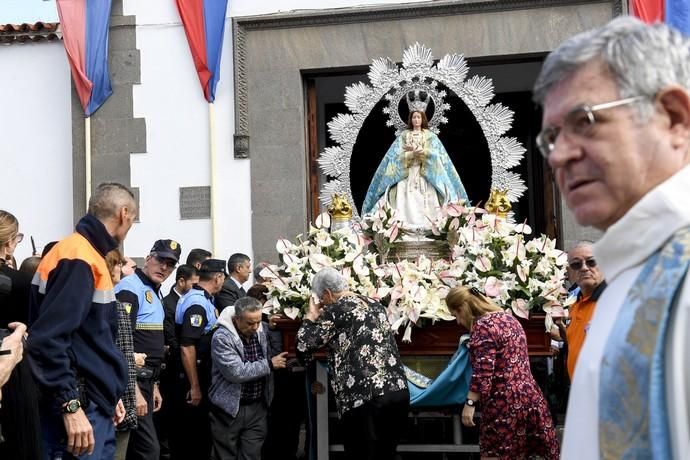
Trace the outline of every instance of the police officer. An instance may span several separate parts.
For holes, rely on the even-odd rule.
[[[178,242],[169,239],[156,241],[145,261],[143,268],[135,270],[133,274],[122,279],[115,288],[116,296],[131,316],[135,353],[146,353],[145,366],[137,369],[137,404],[138,428],[131,433],[126,459],[159,459],[160,448],[153,420],[153,413],[160,409],[162,401],[158,387],[158,378],[164,358],[164,310],[161,300],[160,285],[170,276],[179,260],[181,248]]]
[[[178,382],[177,402],[181,402],[178,420],[184,420],[184,426],[178,422],[172,431],[171,444],[174,458],[186,459],[193,458],[209,458],[211,441],[208,413],[207,393],[210,384],[211,366],[210,344],[217,317],[213,296],[220,291],[226,278],[225,261],[216,259],[208,259],[203,262],[198,272],[200,281],[178,301],[175,318],[182,366],[184,370],[182,382]]]

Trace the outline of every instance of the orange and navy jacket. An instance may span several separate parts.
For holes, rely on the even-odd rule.
[[[32,282],[28,350],[35,363],[34,375],[42,394],[42,404],[56,410],[66,401],[79,398],[78,379],[83,379],[88,399],[109,414],[113,414],[115,405],[124,391],[127,375],[126,361],[114,342],[117,331],[117,313],[112,281],[104,257],[111,250],[117,247],[117,242],[110,236],[101,222],[88,213],[78,222],[75,233],[60,242],[42,259]]]

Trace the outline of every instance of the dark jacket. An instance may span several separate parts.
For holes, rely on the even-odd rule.
[[[32,275],[11,268],[4,264],[0,266],[0,273],[8,277],[11,283],[11,291],[7,293],[0,292],[0,328],[6,328],[8,323],[18,321],[26,324],[28,321],[30,292]]]
[[[237,284],[232,277],[228,277],[224,283],[221,291],[214,296],[214,303],[220,314],[226,306],[233,306],[237,300],[246,296],[246,293],[244,289],[237,286]]]
[[[87,214],[77,224],[75,233],[60,242],[42,259],[32,284],[30,322],[28,349],[35,362],[35,376],[44,401],[57,411],[62,404],[80,396],[77,385],[78,378],[83,378],[89,400],[109,414],[113,414],[115,405],[124,391],[127,378],[127,367],[123,355],[115,345],[114,337],[117,331],[117,313],[112,281],[104,258],[107,253],[118,246],[117,242],[110,236],[101,222],[92,215]]]
[[[23,360],[15,367],[8,381],[2,388],[3,394],[2,404],[0,408],[0,424],[5,441],[0,444],[0,459],[32,460],[42,458],[41,447],[41,432],[39,420],[38,399],[38,391],[31,375],[31,359],[25,356]],[[29,315],[29,303],[31,284],[31,275],[13,269],[3,264],[0,268],[0,273],[8,276],[12,285],[10,293],[0,293],[0,329],[6,328],[9,323],[17,321],[27,323]],[[4,333],[10,333],[0,331],[0,342]]]
[[[172,287],[169,294],[162,299],[165,314],[164,325],[164,329],[165,345],[170,347],[169,353],[172,353],[179,349],[179,344],[176,335],[175,316],[177,304],[180,297]]]

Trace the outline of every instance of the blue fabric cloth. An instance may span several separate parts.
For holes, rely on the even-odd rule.
[[[410,402],[412,407],[422,407],[456,405],[464,404],[469,388],[472,372],[469,356],[469,351],[466,346],[462,345],[449,362],[445,370],[425,388],[421,388],[413,383],[408,378],[408,387],[410,394]]]
[[[458,174],[448,154],[438,136],[429,130],[424,130],[425,136],[425,150],[426,156],[422,170],[422,175],[436,190],[441,198],[441,202],[456,202],[461,199],[468,201],[467,194]],[[395,185],[408,176],[408,170],[405,166],[403,146],[407,137],[412,131],[406,129],[390,147],[380,164],[369,187],[362,209],[362,214],[371,213],[382,196],[386,193],[387,189]]]
[[[89,0],[86,4],[86,37],[85,41],[86,51],[86,74],[93,85],[88,105],[85,110],[85,116],[90,116],[103,104],[112,93],[112,89],[108,69],[108,56],[109,24],[112,0]]]
[[[664,361],[665,357],[668,320],[690,265],[690,226],[678,231],[661,250],[648,259],[638,277],[628,293],[607,341],[601,368],[599,408],[599,450],[602,458],[646,458],[659,460],[672,458],[666,394]]]
[[[211,74],[206,95],[208,102],[214,102],[215,98],[216,87],[220,77],[220,68],[222,49],[228,0],[204,0],[203,4],[207,62]]]
[[[666,0],[666,22],[670,25],[675,27],[685,34],[690,35],[690,0]]]

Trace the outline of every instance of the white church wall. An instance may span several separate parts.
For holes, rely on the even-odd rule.
[[[39,253],[46,243],[63,237],[73,230],[72,133],[70,73],[62,41],[51,42],[29,43],[0,47],[0,91],[3,107],[0,111],[0,157],[2,161],[0,199],[0,208],[12,212],[19,220],[21,232],[25,233],[25,239],[16,249],[15,256],[18,262],[31,255],[30,235],[34,237]]]
[[[210,186],[209,108],[204,98],[181,23],[173,2],[155,1],[153,8],[157,16],[148,11],[139,12],[140,2],[125,10],[125,14],[137,14],[137,46],[141,54],[141,84],[134,87],[134,115],[146,118],[147,134],[147,153],[131,155],[132,186],[140,188],[141,220],[131,231],[127,241],[127,252],[133,255],[145,255],[156,238],[174,238],[183,245],[183,259],[193,247],[212,248],[210,219],[181,220],[179,210],[179,187]],[[231,24],[227,21],[221,67],[221,79],[216,92],[215,110],[216,128],[215,136],[218,197],[220,202],[217,226],[218,236],[215,257],[226,259],[233,252],[251,253],[251,211],[249,203],[249,161],[234,160],[232,148],[233,121],[232,76],[231,55],[232,51]]]

